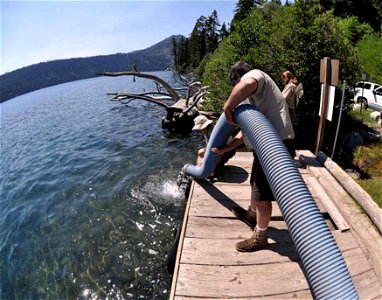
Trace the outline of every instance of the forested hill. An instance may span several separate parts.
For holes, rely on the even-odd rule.
[[[168,38],[148,48],[127,53],[119,53],[115,54],[81,58],[63,59],[40,63],[18,69],[0,76],[0,103],[15,97],[32,91],[62,83],[88,78],[95,77],[97,72],[108,71],[113,72],[130,71],[134,64],[139,72],[150,71],[165,70],[166,68],[174,66],[173,49],[173,37],[177,40],[181,39],[181,35],[168,37]]]

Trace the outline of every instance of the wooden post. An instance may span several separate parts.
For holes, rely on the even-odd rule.
[[[323,142],[324,131],[325,129],[326,117],[328,98],[328,93],[329,87],[331,80],[331,63],[330,58],[326,57],[323,59],[321,59],[320,68],[320,81],[323,85],[322,101],[321,106],[321,113],[318,131],[315,154],[316,153],[321,150]]]

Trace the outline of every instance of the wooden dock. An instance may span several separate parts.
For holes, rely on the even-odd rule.
[[[213,183],[203,179],[192,183],[184,218],[171,290],[170,299],[256,299],[260,298],[277,299],[312,299],[312,295],[302,269],[300,260],[276,202],[273,202],[273,213],[268,232],[269,244],[265,250],[249,253],[241,253],[235,250],[235,243],[250,237],[253,233],[249,227],[234,217],[231,208],[237,205],[247,208],[250,202],[250,185],[249,181],[253,156],[251,152],[239,152],[226,165],[223,176]],[[308,151],[299,151],[300,158],[307,166],[299,170],[318,205],[331,231],[344,258],[356,288],[361,299],[382,299],[382,277],[381,272],[382,250],[382,238],[380,233],[367,216],[329,172],[318,162],[313,154]]]

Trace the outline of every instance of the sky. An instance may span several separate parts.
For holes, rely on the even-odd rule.
[[[185,1],[181,0],[131,1],[84,1],[55,0],[35,1],[7,1],[1,0],[1,74],[36,63],[58,59],[124,53],[147,48],[172,35],[181,34],[188,37],[191,33],[197,19],[201,16],[210,16],[214,9],[217,11],[220,24],[226,23],[226,26],[232,20],[237,1],[226,0],[214,1]]]

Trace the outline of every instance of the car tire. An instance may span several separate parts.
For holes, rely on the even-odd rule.
[[[357,100],[357,104],[358,103],[362,104],[363,108],[367,109],[368,107],[368,103],[366,98],[359,97]]]

